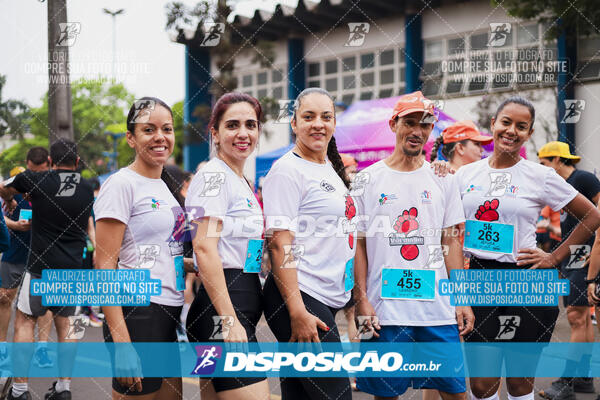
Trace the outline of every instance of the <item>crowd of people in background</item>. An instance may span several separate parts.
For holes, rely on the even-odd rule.
[[[227,93],[215,103],[208,127],[214,156],[191,173],[171,164],[175,139],[172,110],[156,97],[142,97],[132,105],[127,117],[127,144],[136,151],[132,163],[115,172],[101,185],[97,178],[83,179],[76,143],[65,140],[29,149],[23,167],[16,164],[0,187],[4,217],[0,219],[0,368],[14,356],[22,363],[34,361],[43,368],[55,365],[46,348],[54,324],[59,342],[77,341],[68,338],[69,316],[86,315],[92,327],[101,327],[105,342],[257,342],[257,327],[262,316],[278,342],[339,342],[343,340],[379,342],[499,342],[500,313],[519,316],[521,327],[509,342],[550,342],[559,313],[558,307],[484,307],[454,306],[435,289],[440,279],[448,279],[453,269],[501,269],[556,268],[570,283],[570,294],[563,299],[573,342],[594,342],[593,314],[599,302],[600,238],[593,234],[600,225],[600,182],[594,174],[575,168],[581,157],[571,154],[568,143],[548,142],[538,152],[539,162],[522,158],[518,153],[534,132],[535,110],[528,100],[515,96],[502,103],[490,120],[491,136],[483,134],[473,121],[459,121],[447,127],[436,139],[428,161],[423,152],[437,118],[433,104],[418,91],[400,97],[389,120],[390,132],[397,137],[392,155],[358,172],[354,157],[338,152],[335,139],[336,112],[332,96],[323,89],[311,88],[299,93],[291,121],[295,146],[274,164],[262,183],[256,186],[244,176],[244,169],[260,138],[262,113],[260,102],[245,93]],[[29,292],[32,279],[40,279],[43,270],[62,268],[132,269],[149,268],[151,278],[161,281],[161,295],[151,297],[150,306],[48,307]],[[466,400],[466,378],[338,378],[281,378],[282,399],[350,399],[355,389],[383,398],[395,398],[411,387],[424,390],[424,399]],[[123,347],[115,347],[111,354],[115,369],[112,398],[181,399],[182,377],[145,377],[143,370],[153,355],[141,353],[134,364],[124,362]],[[269,399],[267,377],[242,378],[200,379],[201,399]],[[564,375],[539,394],[550,400],[574,400],[576,392],[594,393],[593,380],[582,366],[589,365],[591,354],[580,354],[566,364]],[[488,221],[510,228],[513,236],[504,240],[504,251],[491,252],[464,238],[474,226]],[[412,270],[434,290],[411,295],[391,291],[382,277]],[[473,399],[492,400],[498,399],[502,358],[487,361],[498,366],[498,377],[469,378]],[[533,400],[534,377],[508,377],[506,383],[509,400]],[[70,378],[64,376],[55,381],[45,399],[71,400]],[[8,399],[31,399],[27,377],[15,377]],[[11,337],[14,342],[36,342],[35,351],[10,355],[6,346]],[[372,233],[366,220],[383,216],[391,221],[385,232]],[[418,230],[429,229],[439,234],[408,245],[405,240]],[[434,247],[446,248],[435,266],[424,268]],[[215,338],[213,327],[218,322],[229,328],[227,334]],[[347,327],[342,330],[336,323],[337,312],[343,311]],[[494,143],[493,153],[483,160],[483,145]],[[355,176],[362,175],[361,194],[356,195]],[[508,367],[522,361],[515,355],[504,360]],[[59,354],[59,359],[72,360],[75,354]],[[8,331],[14,307],[14,333]],[[507,182],[518,190],[508,193],[504,186]],[[314,223],[335,216],[335,223]],[[467,364],[479,355],[466,354]],[[354,224],[355,216],[369,217]],[[305,234],[312,229],[325,235]],[[130,376],[141,367],[140,377]],[[507,178],[495,182],[492,175]]]

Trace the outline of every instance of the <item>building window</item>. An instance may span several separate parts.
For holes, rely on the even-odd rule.
[[[343,72],[344,71],[352,71],[356,69],[356,59],[353,55],[352,57],[347,57],[342,59]]]
[[[272,93],[272,97],[276,99],[276,100],[280,100],[283,99],[283,87],[280,86],[278,87],[273,88]]]
[[[405,83],[404,71],[405,67],[404,53],[402,48],[392,47],[384,47],[386,48],[374,49],[365,54],[348,55],[335,59],[307,60],[308,65],[307,82],[308,87],[320,86],[329,91],[336,99],[340,99],[348,105],[357,100],[367,100],[377,97],[389,97],[404,91]]]
[[[551,65],[553,63],[540,63],[542,57],[546,58],[542,61],[557,61],[556,41],[544,41],[542,26],[537,23],[526,22],[521,24],[513,24],[513,30],[506,35],[504,46],[490,46],[490,30],[476,32],[458,37],[453,37],[426,41],[423,48],[424,60],[421,76],[423,83],[423,92],[430,96],[477,94],[487,91],[505,90],[522,86],[556,85],[556,75],[547,65],[546,70],[540,70],[543,64]],[[600,65],[595,65],[592,69],[584,72],[595,77],[600,73]],[[590,43],[589,49],[595,53],[600,46],[600,37],[597,43]],[[520,68],[515,68],[515,62],[519,62]],[[600,64],[600,56],[595,60]]]
[[[325,80],[325,89],[330,92],[334,92],[337,91],[338,87],[338,81],[337,77],[333,77],[335,78],[329,78]]]
[[[356,79],[354,75],[350,75],[346,76],[343,76],[343,86],[342,90],[353,89],[356,87]]]
[[[374,73],[372,72],[368,72],[370,73],[365,73],[361,74],[361,87],[369,87],[374,86]]]
[[[338,67],[337,60],[330,60],[325,62],[325,73],[328,74],[337,73],[338,69]]]
[[[600,54],[597,52],[600,47],[600,36],[592,36],[590,37],[583,37],[579,39],[578,46],[578,58],[577,79],[582,80],[600,79]]]
[[[284,72],[288,70],[286,65],[279,65],[268,68],[263,68],[249,72],[247,68],[236,71],[241,77],[241,85],[236,90],[246,93],[255,97],[261,99],[271,96],[276,100],[285,99],[286,93],[287,76]]]
[[[283,72],[275,69],[275,70],[272,71],[272,81],[273,83],[280,82],[283,80]]]
[[[394,51],[393,49],[391,50],[386,50],[381,52],[380,55],[380,65],[390,65],[394,63]]]
[[[352,94],[348,94],[343,96],[342,97],[342,101],[344,104],[349,106],[350,105],[354,102],[354,95]]]
[[[441,84],[440,80],[430,79],[429,79],[423,82],[423,94],[426,96],[434,96],[438,94],[439,93],[440,85]]]
[[[380,71],[380,84],[382,85],[389,84],[393,84],[394,82],[394,72],[393,68],[388,70],[384,70]]]
[[[539,39],[538,28],[538,24],[530,24],[526,25],[518,25],[517,30],[517,44],[518,46],[530,44],[537,43]]]
[[[360,56],[361,60],[361,67],[362,69],[373,68],[374,66],[374,54],[372,53],[368,53]]]

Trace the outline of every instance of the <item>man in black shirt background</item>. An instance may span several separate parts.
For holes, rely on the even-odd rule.
[[[561,274],[570,281],[570,294],[562,298],[567,311],[567,316],[571,329],[570,342],[593,343],[594,339],[594,333],[587,294],[587,277],[590,251],[594,243],[594,234],[588,241],[577,246],[571,246],[571,257],[564,260],[561,266]],[[591,201],[597,206],[600,195],[600,181],[593,173],[577,169],[573,166],[580,161],[580,157],[571,154],[567,143],[554,141],[546,144],[539,150],[538,155],[541,164],[552,168],[579,192]],[[564,376],[553,383],[551,388],[539,392],[541,396],[551,400],[574,400],[575,392],[594,393],[593,378],[568,378],[575,375],[587,377],[587,371],[576,370],[576,365],[590,365],[591,354],[585,354],[581,356],[580,363],[576,360],[567,360]],[[561,230],[563,238],[567,238],[579,222],[577,218],[561,210]]]
[[[72,141],[60,140],[50,146],[50,159],[53,169],[45,172],[26,171],[0,184],[0,195],[7,204],[11,204],[13,196],[18,193],[28,193],[32,209],[31,232],[31,246],[27,262],[26,271],[21,288],[18,294],[14,342],[33,342],[35,321],[49,309],[53,312],[59,342],[74,342],[74,339],[67,339],[69,330],[69,316],[75,315],[76,305],[64,307],[47,307],[42,305],[41,296],[31,296],[30,291],[31,279],[40,279],[44,269],[77,269],[82,267],[88,222],[93,204],[93,190],[76,170],[79,161],[76,144]],[[45,396],[46,400],[71,400],[70,379],[62,376]],[[15,378],[12,390],[7,399],[29,400],[31,397],[27,389],[27,378]],[[32,354],[28,351],[14,354],[15,361],[29,365]],[[59,357],[67,361],[63,365],[72,365],[75,352],[62,351]]]

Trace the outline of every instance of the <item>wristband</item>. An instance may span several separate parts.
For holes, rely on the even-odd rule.
[[[586,279],[584,282],[588,285],[592,283],[596,283],[596,284],[600,283],[600,275],[597,275],[595,278],[591,279]]]

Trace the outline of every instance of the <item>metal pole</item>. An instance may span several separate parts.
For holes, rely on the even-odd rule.
[[[113,83],[115,82],[116,78],[116,21],[116,17],[124,12],[124,9],[120,9],[115,11],[111,11],[105,8],[104,7],[103,12],[111,16],[113,24],[113,32],[112,55],[112,66],[111,70]]]
[[[116,15],[112,15],[113,28],[112,59],[112,75],[113,85],[116,81],[116,71],[115,73],[116,67]]]

